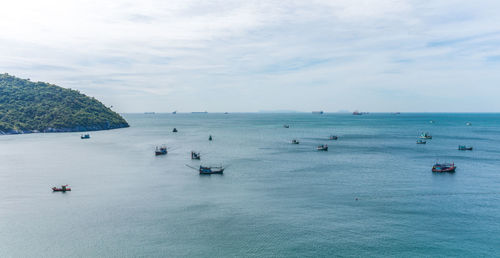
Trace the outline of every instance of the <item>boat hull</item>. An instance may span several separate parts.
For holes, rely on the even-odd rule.
[[[432,171],[433,172],[442,173],[446,172],[451,173],[455,172],[456,168],[457,167],[443,168],[445,169],[435,168],[433,166]]]
[[[199,171],[199,173],[204,175],[217,174],[223,174],[223,172],[225,168],[221,167],[206,167],[200,166]]]
[[[200,171],[199,175],[200,173],[200,175],[204,175],[219,174],[223,174],[223,170],[219,171],[217,171],[205,172]]]
[[[62,192],[71,191],[71,188],[67,188],[65,189],[53,187],[53,189],[52,187],[53,192]]]

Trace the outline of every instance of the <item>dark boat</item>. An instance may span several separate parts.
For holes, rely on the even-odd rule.
[[[362,115],[363,113],[356,110],[356,111],[353,112],[352,115]]]
[[[286,124],[282,126],[285,128],[289,128],[289,125]]]
[[[224,169],[225,168],[221,166],[215,167],[208,167],[202,166],[200,165],[199,169],[199,173],[202,174],[223,174]]]
[[[177,132],[179,131],[175,128],[174,127],[172,132],[176,133]]]
[[[328,145],[324,144],[326,145],[319,145],[317,148],[318,151],[328,151]]]
[[[473,147],[469,146],[471,147],[468,147],[464,145],[459,145],[458,148],[458,150],[465,150],[463,151],[468,150],[473,150]]]
[[[81,139],[90,139],[90,135],[88,134],[83,134],[85,135],[81,135]]]
[[[60,188],[56,187],[52,187],[52,190],[55,192],[62,192],[71,191],[71,188],[68,187],[68,185],[62,185]]]
[[[426,144],[426,141],[421,139],[419,141],[418,139],[416,143],[419,144]]]
[[[332,140],[338,140],[338,137],[334,135],[330,135],[329,139]]]
[[[161,155],[165,155],[169,152],[167,152],[167,147],[164,146],[160,147],[157,146],[155,150],[155,155],[157,156]]]
[[[455,172],[456,168],[457,167],[453,164],[455,163],[445,163],[439,164],[441,163],[436,163],[432,168],[432,172]]]
[[[432,136],[427,132],[425,132],[421,134],[420,137],[422,139],[432,139]]]
[[[172,114],[177,114],[177,111],[173,111]]]
[[[325,112],[321,111],[312,111],[312,114],[322,114]]]
[[[212,141],[212,136],[210,134],[209,139],[209,141]]]
[[[201,156],[199,152],[191,151],[191,159],[200,160]]]
[[[292,144],[299,144],[299,141],[295,139],[293,139],[292,142]]]

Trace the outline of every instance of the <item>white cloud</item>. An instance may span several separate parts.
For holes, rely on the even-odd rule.
[[[0,10],[0,71],[78,89],[126,112],[150,110],[163,111],[175,110],[254,111],[265,109],[322,109],[326,110],[355,109],[377,111],[498,111],[500,107],[490,93],[500,93],[496,86],[500,78],[496,72],[500,64],[498,47],[500,32],[497,28],[500,18],[494,13],[500,6],[496,1],[483,1],[479,4],[463,0],[438,1],[385,0],[289,1],[82,1],[21,1],[2,2]],[[447,94],[454,103],[448,106],[420,103]],[[464,110],[459,102],[469,101],[472,96],[481,103],[469,110]]]

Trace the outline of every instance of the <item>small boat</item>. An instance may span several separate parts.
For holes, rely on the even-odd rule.
[[[162,155],[166,155],[168,153],[167,149],[168,148],[164,146],[160,147],[157,146],[155,150],[155,155],[157,156]]]
[[[293,139],[291,143],[294,144],[299,144],[299,141],[295,139]]]
[[[150,115],[154,115],[156,113],[154,112],[144,112],[144,114]]]
[[[416,143],[419,144],[426,144],[426,141],[421,139],[419,139],[419,141],[418,139]]]
[[[468,147],[464,145],[459,145],[458,148],[458,150],[473,150],[473,147],[471,146]]]
[[[329,140],[338,140],[338,137],[334,135],[330,135],[329,138]]]
[[[191,151],[191,159],[200,160],[201,157],[199,152]]]
[[[322,114],[325,112],[321,111],[312,111],[312,114]]]
[[[60,188],[56,187],[52,187],[52,190],[55,192],[62,192],[71,191],[71,188],[68,187],[68,185],[62,185]]]
[[[289,125],[286,124],[282,126],[285,128],[289,128]]]
[[[173,111],[172,114],[177,114],[177,111]]]
[[[328,151],[328,145],[324,144],[326,145],[319,145],[317,148],[318,151]]]
[[[471,126],[473,124],[471,122],[467,122],[466,124],[467,126]]]
[[[199,169],[199,173],[202,174],[223,174],[223,172],[225,168],[221,166],[215,167],[210,167],[202,166],[200,165]]]
[[[90,139],[90,135],[88,134],[83,134],[85,135],[81,135],[81,139]]]
[[[427,132],[425,132],[421,134],[420,137],[422,139],[432,139],[432,136]]]
[[[441,163],[436,163],[432,168],[432,172],[455,172],[456,168],[457,167],[453,164],[455,163],[445,163],[439,164]]]
[[[213,140],[211,139],[213,139],[211,135],[210,135],[208,140],[211,141]]]
[[[362,115],[363,113],[358,111],[358,110],[355,111],[351,114],[354,115]]]
[[[179,131],[175,128],[174,127],[172,132],[176,133],[177,132]]]
[[[429,123],[433,124],[435,122],[432,120],[430,120]]]

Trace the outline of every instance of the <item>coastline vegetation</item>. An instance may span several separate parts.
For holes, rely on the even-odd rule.
[[[101,130],[128,127],[128,123],[118,114],[94,98],[85,95],[75,90],[63,88],[52,84],[41,82],[33,82],[28,79],[22,79],[6,74],[0,74],[0,134],[30,133],[33,132],[60,132]]]

